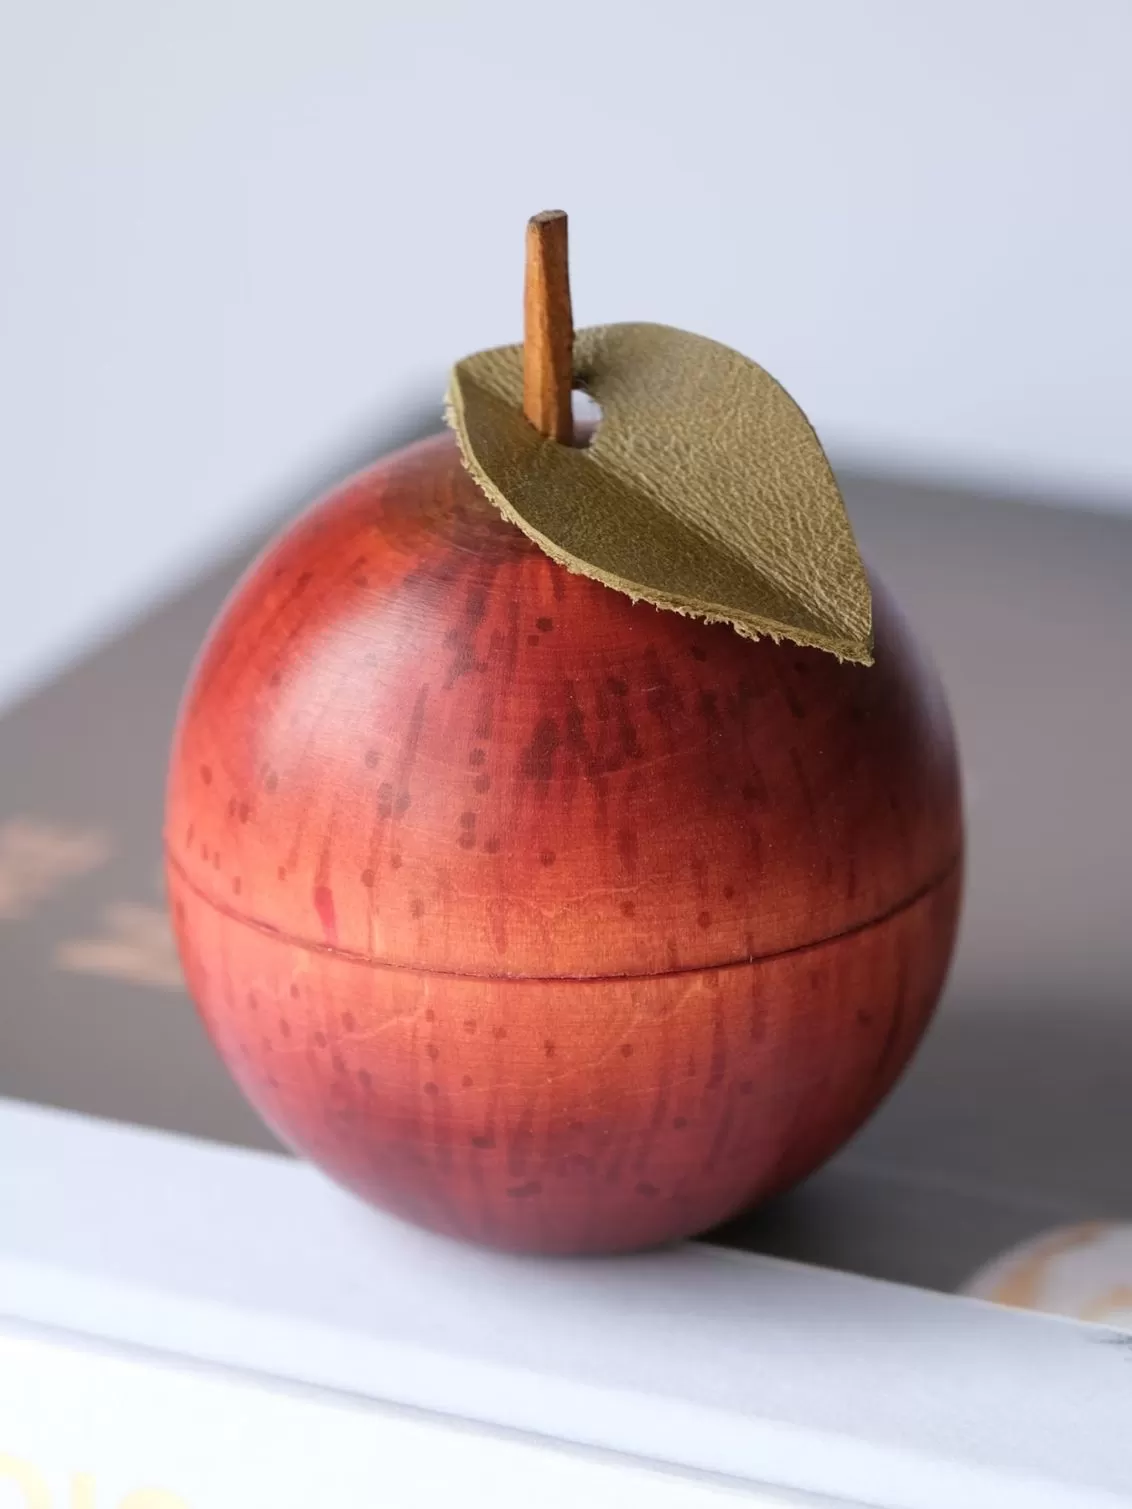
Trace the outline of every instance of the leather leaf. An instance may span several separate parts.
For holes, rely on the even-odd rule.
[[[569,447],[541,436],[522,413],[522,348],[517,345],[485,351],[458,362],[451,377],[447,417],[457,435],[464,462],[488,498],[554,560],[636,600],[730,626],[750,638],[768,636],[822,649],[842,659],[871,664],[872,631],[870,590],[841,495],[823,450],[804,414],[781,386],[756,363],[712,340],[656,324],[619,324],[582,330],[575,337],[575,383],[599,404],[603,416],[588,447]]]

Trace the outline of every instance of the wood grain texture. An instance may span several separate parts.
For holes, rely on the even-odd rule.
[[[183,705],[170,772],[166,841],[174,919],[190,986],[219,1049],[253,1103],[283,1138],[369,1198],[440,1229],[503,1246],[562,1252],[625,1249],[701,1230],[807,1173],[850,1135],[893,1083],[925,1026],[947,970],[958,908],[962,839],[955,752],[943,697],[882,590],[875,588],[876,665],[868,669],[647,607],[555,566],[489,506],[460,465],[450,436],[403,451],[336,491],[283,536],[245,578],[212,632]]]
[[[523,408],[526,419],[547,438],[569,445],[573,443],[572,391],[573,387],[573,320],[569,281],[567,215],[561,211],[545,211],[531,218],[527,225],[524,300],[524,341]]]

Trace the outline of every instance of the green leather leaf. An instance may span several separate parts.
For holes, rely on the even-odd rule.
[[[730,624],[744,636],[782,638],[870,665],[872,596],[841,496],[827,459],[807,419],[783,388],[756,363],[712,340],[654,324],[620,324],[582,330],[575,335],[575,385],[593,395],[603,416],[589,447],[567,447],[542,436],[522,414],[522,347],[487,350],[458,362],[451,375],[447,417],[458,438],[464,462],[488,498],[551,557],[565,567],[657,607]]]

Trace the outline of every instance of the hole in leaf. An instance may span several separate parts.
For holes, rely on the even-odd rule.
[[[600,407],[590,394],[581,388],[574,388],[571,395],[571,404],[575,435],[574,444],[579,448],[586,448],[591,444],[602,417],[602,412]]]

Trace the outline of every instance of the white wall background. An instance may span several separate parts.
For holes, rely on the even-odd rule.
[[[439,389],[452,358],[518,336],[523,223],[532,210],[560,205],[570,210],[578,322],[651,317],[725,339],[768,366],[806,407],[835,457],[971,477],[1116,504],[1132,498],[1132,10],[1121,0],[559,0],[302,0],[39,0],[5,7],[0,22],[0,544],[0,694],[8,693],[247,528],[366,429]]]

